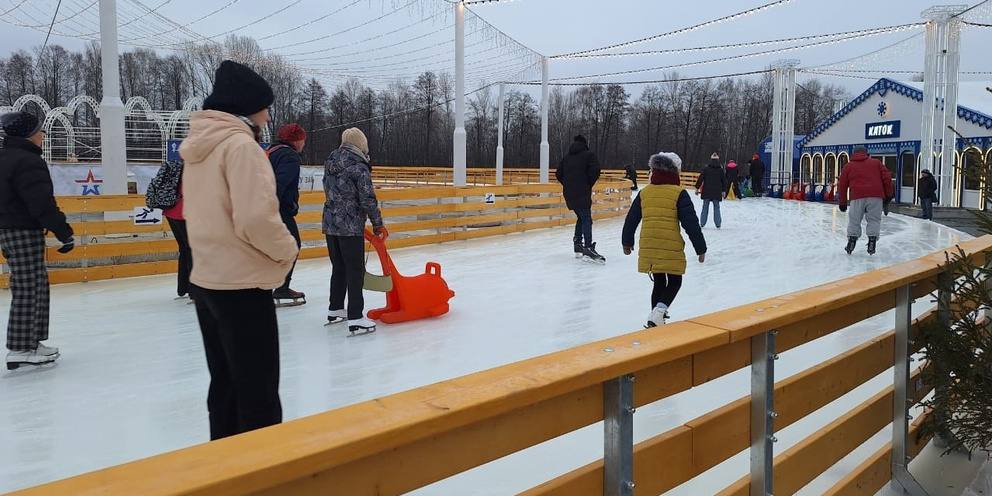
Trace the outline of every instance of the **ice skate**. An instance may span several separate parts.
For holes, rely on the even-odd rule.
[[[287,288],[285,289],[278,289],[273,292],[273,297],[276,303],[276,308],[299,306],[306,303],[306,298],[304,293]]]
[[[876,248],[878,237],[876,236],[871,236],[868,238],[867,251],[868,255],[874,255],[876,252]]]
[[[651,328],[664,325],[669,318],[667,311],[667,309],[660,306],[655,306],[652,310],[650,314],[645,328]]]
[[[23,351],[12,351],[8,352],[6,359],[7,370],[15,370],[24,365],[38,366],[54,362],[59,356],[57,349],[39,345],[38,349]],[[52,349],[56,351],[51,354],[45,354],[51,352]]]
[[[347,320],[347,311],[343,309],[339,310],[329,310],[327,316],[327,322],[324,326],[337,324],[343,322]]]
[[[348,336],[351,337],[372,333],[376,331],[376,322],[366,318],[360,318],[362,319],[348,320],[349,330],[351,334]]]
[[[61,353],[57,347],[50,347],[43,344],[39,342],[35,351],[39,354],[46,356],[58,355]]]
[[[596,243],[592,243],[591,245],[582,249],[582,260],[588,262],[602,265],[606,263],[606,258],[596,252]]]
[[[573,249],[574,255],[576,259],[582,258],[583,254],[583,249],[581,239],[582,238],[576,237],[573,240]]]
[[[849,255],[853,253],[854,249],[855,249],[858,238],[853,236],[849,236],[848,239],[847,246],[846,244],[845,250]]]

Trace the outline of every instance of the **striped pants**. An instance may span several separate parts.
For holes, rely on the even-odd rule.
[[[41,229],[0,229],[0,247],[10,269],[10,287],[12,298],[7,329],[7,349],[14,351],[34,350],[39,342],[48,339],[49,323],[49,304],[50,298],[48,272],[45,263],[45,231]]]

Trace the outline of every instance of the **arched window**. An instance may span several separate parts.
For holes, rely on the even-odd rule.
[[[849,156],[846,152],[843,152],[838,155],[837,173],[838,177],[840,173],[845,165],[850,161]]]
[[[917,175],[917,165],[916,160],[917,156],[911,152],[907,151],[902,153],[901,157],[902,177],[901,186],[904,188],[915,188]],[[904,197],[903,201],[907,201]]]
[[[804,182],[808,183],[811,182],[815,182],[819,180],[822,174],[823,166],[823,156],[820,154],[814,154],[812,161],[812,172],[811,176],[804,177]]]
[[[825,159],[824,176],[822,180],[823,184],[833,184],[836,178],[837,157],[832,153],[827,155]]]
[[[800,162],[800,180],[805,182],[811,170],[812,156],[807,153],[802,155]]]

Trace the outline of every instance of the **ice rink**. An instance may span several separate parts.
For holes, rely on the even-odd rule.
[[[636,256],[624,257],[619,242],[622,218],[594,225],[599,251],[609,259],[605,267],[575,261],[571,252],[571,229],[563,228],[393,251],[394,262],[405,275],[420,273],[427,261],[439,261],[450,287],[457,293],[450,313],[442,318],[400,325],[381,325],[375,334],[347,339],[346,326],[324,327],[330,269],[327,259],[300,262],[293,287],[308,294],[308,305],[279,310],[282,366],[281,392],[286,421],[638,329],[649,314],[650,280],[636,272]],[[174,299],[175,275],[53,286],[51,344],[62,349],[62,358],[52,367],[0,373],[0,493],[208,441],[206,399],[208,376],[193,307]],[[670,313],[679,320],[824,283],[917,257],[951,245],[969,236],[930,222],[894,215],[885,218],[878,256],[867,256],[862,242],[852,257],[843,252],[847,216],[830,206],[766,199],[753,199],[723,204],[723,229],[704,228],[710,251],[703,266],[691,258],[685,284]],[[601,426],[592,426],[418,491],[430,495],[507,495],[525,489],[602,456]],[[647,438],[747,394],[746,370],[636,411],[635,438]],[[884,315],[783,354],[777,366],[780,380],[891,328],[891,314]],[[887,373],[779,434],[780,451],[882,388],[892,377]],[[672,494],[712,494],[745,473],[745,452],[679,489]],[[863,448],[805,489],[815,495],[882,442],[878,435],[873,446]],[[385,301],[381,293],[366,293],[368,309]],[[4,291],[0,296],[5,316],[11,295]],[[931,303],[920,299],[917,311]]]

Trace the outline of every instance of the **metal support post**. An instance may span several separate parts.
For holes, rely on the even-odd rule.
[[[504,125],[504,119],[505,85],[501,82],[499,86],[498,119],[498,132],[496,152],[496,185],[503,185],[504,163],[504,149],[503,145]]]
[[[910,353],[909,344],[912,321],[912,293],[910,284],[896,289],[895,328],[893,418],[892,429],[892,489],[912,496],[924,496],[928,494],[909,472],[908,467],[909,460],[908,453],[909,408],[913,402],[910,396]]]
[[[777,330],[751,337],[751,413],[750,478],[750,495],[755,496],[771,496],[773,492],[774,444],[777,440],[774,436],[774,420],[777,415],[774,410],[774,387],[775,383],[774,364],[778,357],[775,352],[775,339]]]
[[[102,82],[103,94],[99,112],[101,139],[101,160],[103,180],[103,194],[127,194],[127,174],[124,106],[120,96],[120,88],[116,0],[99,0],[101,48]]]
[[[776,63],[773,72],[773,81],[772,140],[771,180],[773,184],[787,185],[791,183],[792,169],[794,150],[794,128],[796,77],[796,71],[799,64],[799,60],[783,60]]]
[[[548,140],[549,129],[548,126],[549,102],[549,62],[547,57],[542,57],[542,86],[541,109],[541,132],[540,155],[540,181],[543,185],[549,182],[550,159],[550,148]]]
[[[630,374],[603,383],[604,395],[604,496],[634,496],[633,468],[633,389],[634,377]]]
[[[455,68],[455,127],[453,135],[453,186],[466,186],[467,180],[467,137],[465,127],[465,72],[464,68],[465,48],[465,6],[463,1],[458,1],[454,4],[456,25],[455,36],[455,57],[456,61]]]

